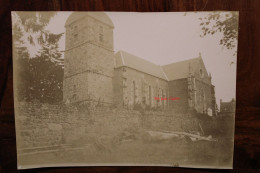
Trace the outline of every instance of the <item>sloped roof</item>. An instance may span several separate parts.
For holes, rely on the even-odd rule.
[[[112,20],[103,12],[73,12],[68,18],[66,21],[65,26],[69,25],[75,21],[86,16],[90,16],[108,25],[112,27],[114,27]]]
[[[168,78],[169,81],[174,80],[185,78],[187,78],[189,74],[189,66],[193,67],[192,68],[192,69],[196,68],[198,64],[200,61],[201,57],[196,57],[198,58],[195,58],[183,61],[173,63],[162,66],[163,69],[165,73]]]
[[[118,68],[124,66],[129,67],[136,70],[149,74],[162,79],[167,80],[168,80],[161,67],[161,66],[154,64],[148,61],[136,56],[131,54],[124,51],[120,51],[116,53],[115,58],[115,68]]]

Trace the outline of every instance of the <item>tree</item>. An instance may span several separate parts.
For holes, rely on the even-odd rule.
[[[48,24],[52,17],[56,16],[56,12],[12,12],[12,23],[13,39],[13,43],[19,54],[20,55],[26,54],[29,53],[28,48],[26,44],[27,40],[32,46],[35,46],[36,42],[41,46],[42,44],[42,39],[49,36],[47,35],[51,33],[50,32],[46,32],[45,28]]]
[[[201,21],[200,25],[203,33],[202,33],[201,37],[203,37],[210,34],[213,35],[218,32],[223,33],[223,36],[221,40],[220,39],[220,44],[228,49],[232,49],[236,47],[236,45],[238,37],[238,13],[236,12],[229,12],[225,13],[221,12],[214,12],[207,15],[207,16],[203,18],[199,18]]]
[[[62,99],[63,66],[63,61],[61,52],[59,51],[58,42],[63,34],[63,33],[58,34],[54,34],[44,29],[48,24],[50,20],[55,14],[55,12],[18,12],[12,13],[13,25],[13,40],[14,48],[18,55],[13,57],[16,64],[16,75],[18,76],[16,80],[16,88],[18,95],[18,100],[23,100],[27,101],[38,100],[42,102],[55,103],[60,102]],[[31,46],[38,44],[40,48],[37,54],[33,56],[30,55],[27,42],[29,42]]]
[[[18,58],[18,67],[17,71],[19,76],[16,81],[17,83],[18,97],[19,101],[23,100],[28,101],[37,100],[41,102],[54,103],[59,103],[62,99],[62,92],[63,70],[63,66],[59,64],[59,61],[53,61],[46,52],[50,51],[45,46],[39,55],[34,58]],[[55,53],[55,56],[58,56],[57,53]]]

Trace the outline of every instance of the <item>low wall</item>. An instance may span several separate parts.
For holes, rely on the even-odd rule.
[[[145,127],[149,129],[155,130],[170,131],[183,131],[187,132],[192,131],[198,131],[200,130],[198,124],[199,123],[197,119],[194,115],[186,114],[171,112],[160,112],[148,111],[150,112],[145,112],[144,120],[143,122]]]
[[[102,139],[108,136],[116,135],[126,130],[130,131],[140,129],[140,115],[139,111],[119,109],[113,110],[109,108],[105,107],[98,108],[89,112],[75,106],[49,105],[48,104],[32,103],[23,102],[19,103],[15,118],[16,118],[17,145],[18,149],[23,149],[37,147],[54,146],[64,144],[80,145],[86,140],[91,140],[94,138]]]
[[[140,112],[135,110],[131,110],[103,107],[92,109],[88,109],[84,106],[72,106],[41,104],[37,102],[32,103],[24,102],[20,102],[17,108],[16,117],[17,144],[18,150],[21,153],[28,148],[58,146],[63,144],[75,146],[82,146],[94,141],[110,146],[114,146],[119,141],[128,138],[138,138],[140,134],[146,130],[171,131],[198,131],[198,122],[194,115],[183,114],[179,114],[172,112],[158,112],[152,111]]]

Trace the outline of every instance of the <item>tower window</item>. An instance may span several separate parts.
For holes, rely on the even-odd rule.
[[[102,42],[104,41],[103,34],[99,34],[99,41]]]
[[[151,107],[152,99],[151,86],[149,84],[149,104]]]
[[[73,34],[74,40],[78,40],[78,26],[74,26],[73,30]]]
[[[134,80],[133,82],[133,104],[137,103],[136,102],[136,84]]]

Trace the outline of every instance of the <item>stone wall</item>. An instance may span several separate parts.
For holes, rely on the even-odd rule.
[[[114,101],[115,105],[120,106],[122,107],[124,103],[123,102],[124,98],[123,97],[123,91],[125,87],[127,87],[125,83],[126,82],[122,82],[126,79],[123,78],[123,68],[116,68],[114,69],[113,82],[113,87]]]
[[[95,101],[102,100],[104,103],[109,104],[113,104],[114,99],[113,96],[113,88],[112,81],[114,70],[114,62],[113,51],[107,50],[91,44],[88,44],[87,46],[88,54],[87,52],[88,60],[88,66],[87,66],[90,71],[88,73],[88,94],[93,96],[90,98]]]
[[[22,102],[15,106],[19,109],[16,110],[16,129],[18,154],[25,153],[28,149],[43,148],[52,148],[56,146],[69,145],[74,147],[88,145],[89,143],[98,142],[110,147],[114,146],[116,142],[131,138],[135,139],[139,138],[142,139],[141,135],[148,130],[165,131],[183,131],[187,132],[194,131],[199,131],[198,126],[198,121],[194,115],[184,114],[178,114],[174,112],[156,111],[148,111],[142,112],[129,109],[125,109],[119,108],[113,109],[106,107],[100,107],[92,108],[85,105],[76,105],[72,106],[42,104],[38,102],[30,103],[26,102]]]
[[[88,45],[85,44],[81,45],[72,49],[66,50],[64,56],[64,76],[65,78],[81,73],[85,72],[87,69],[88,60],[87,53],[87,46]]]
[[[212,92],[212,85],[211,85],[199,80],[196,80],[196,102],[195,109],[200,113],[207,113],[208,108],[211,108],[209,109],[213,110],[212,99],[213,96],[211,92]]]
[[[198,113],[207,113],[209,107],[212,111],[216,110],[214,108],[215,105],[213,105],[214,95],[212,88],[212,85],[204,82],[204,81],[196,79],[194,79],[195,81],[194,92],[195,92],[192,99],[195,101],[194,107],[196,111],[197,109]],[[188,98],[189,100],[188,89],[188,78],[184,78],[186,79],[180,79],[172,81],[169,82],[169,92],[170,97],[179,97],[180,99],[181,100],[169,101],[169,107],[175,110],[176,111],[186,111],[189,109],[189,105]]]
[[[16,126],[17,146],[18,150],[20,149],[36,147],[40,147],[54,145],[58,145],[62,142],[61,136],[62,138],[62,122],[65,122],[65,116],[61,116],[60,107],[61,106],[36,103],[20,102],[22,103],[17,103],[16,108],[15,116]]]
[[[113,27],[97,19],[101,16],[107,15],[102,13],[89,14],[71,14],[74,15],[82,15],[75,20],[70,24],[66,26],[66,47],[65,56],[64,79],[63,91],[64,95],[63,100],[66,103],[73,103],[91,100],[96,103],[101,100],[104,104],[113,104],[113,90],[112,79],[114,70],[113,31]]]
[[[88,91],[88,83],[87,85],[88,78],[88,74],[86,71],[85,73],[81,73],[74,76],[68,77],[69,78],[64,78],[63,85],[63,99],[64,103],[71,103],[76,102],[80,100],[87,100],[88,96],[89,98]]]
[[[89,43],[95,44],[102,45],[111,50],[113,50],[113,26],[110,26],[98,20],[90,14],[85,14],[80,18],[72,23],[66,26],[66,50],[73,48],[86,42],[91,42]],[[102,43],[100,40],[100,34],[102,34]],[[94,15],[95,17],[95,14],[91,14]]]
[[[116,103],[122,103],[127,107],[132,107],[136,104],[143,104],[147,106],[154,107],[161,107],[166,109],[168,107],[168,103],[167,100],[161,100],[161,98],[158,102],[154,97],[168,97],[168,85],[167,81],[151,75],[138,71],[128,67],[123,67],[116,69],[117,76],[116,74],[115,78],[115,83],[114,81],[115,87],[116,99],[117,99]],[[121,95],[118,94],[120,93]]]
[[[107,107],[91,108],[87,108],[86,105],[69,106],[57,105],[42,104],[38,102],[21,102],[16,105],[17,109],[16,114],[16,130],[18,151],[24,150],[30,148],[58,146],[63,144],[70,145],[84,145],[84,142],[90,142],[93,140],[107,140],[104,138],[109,138],[110,142],[116,136],[125,131],[134,131],[140,128],[140,112],[132,110],[118,109],[111,109]]]
[[[200,131],[199,126],[199,122],[195,115],[188,114],[182,114],[170,111],[166,112],[154,111],[148,111],[146,112],[145,113],[144,120],[142,121],[145,128],[148,129],[162,131],[168,131],[187,132],[198,132]]]
[[[104,102],[112,104],[113,102],[113,92],[112,79],[114,67],[113,60],[113,52],[99,47],[95,45],[87,44],[80,47],[81,48],[76,48],[67,52],[65,56],[65,72],[63,88],[64,94],[64,102],[69,102],[71,103],[83,101],[90,99],[96,101],[100,99],[104,100]],[[78,52],[75,50],[78,49]]]
[[[177,100],[169,100],[169,105],[170,109],[173,109],[177,111],[184,111],[188,110],[188,86],[187,79],[180,79],[178,80],[170,81],[169,84],[169,96],[172,97],[178,97],[181,99]]]

